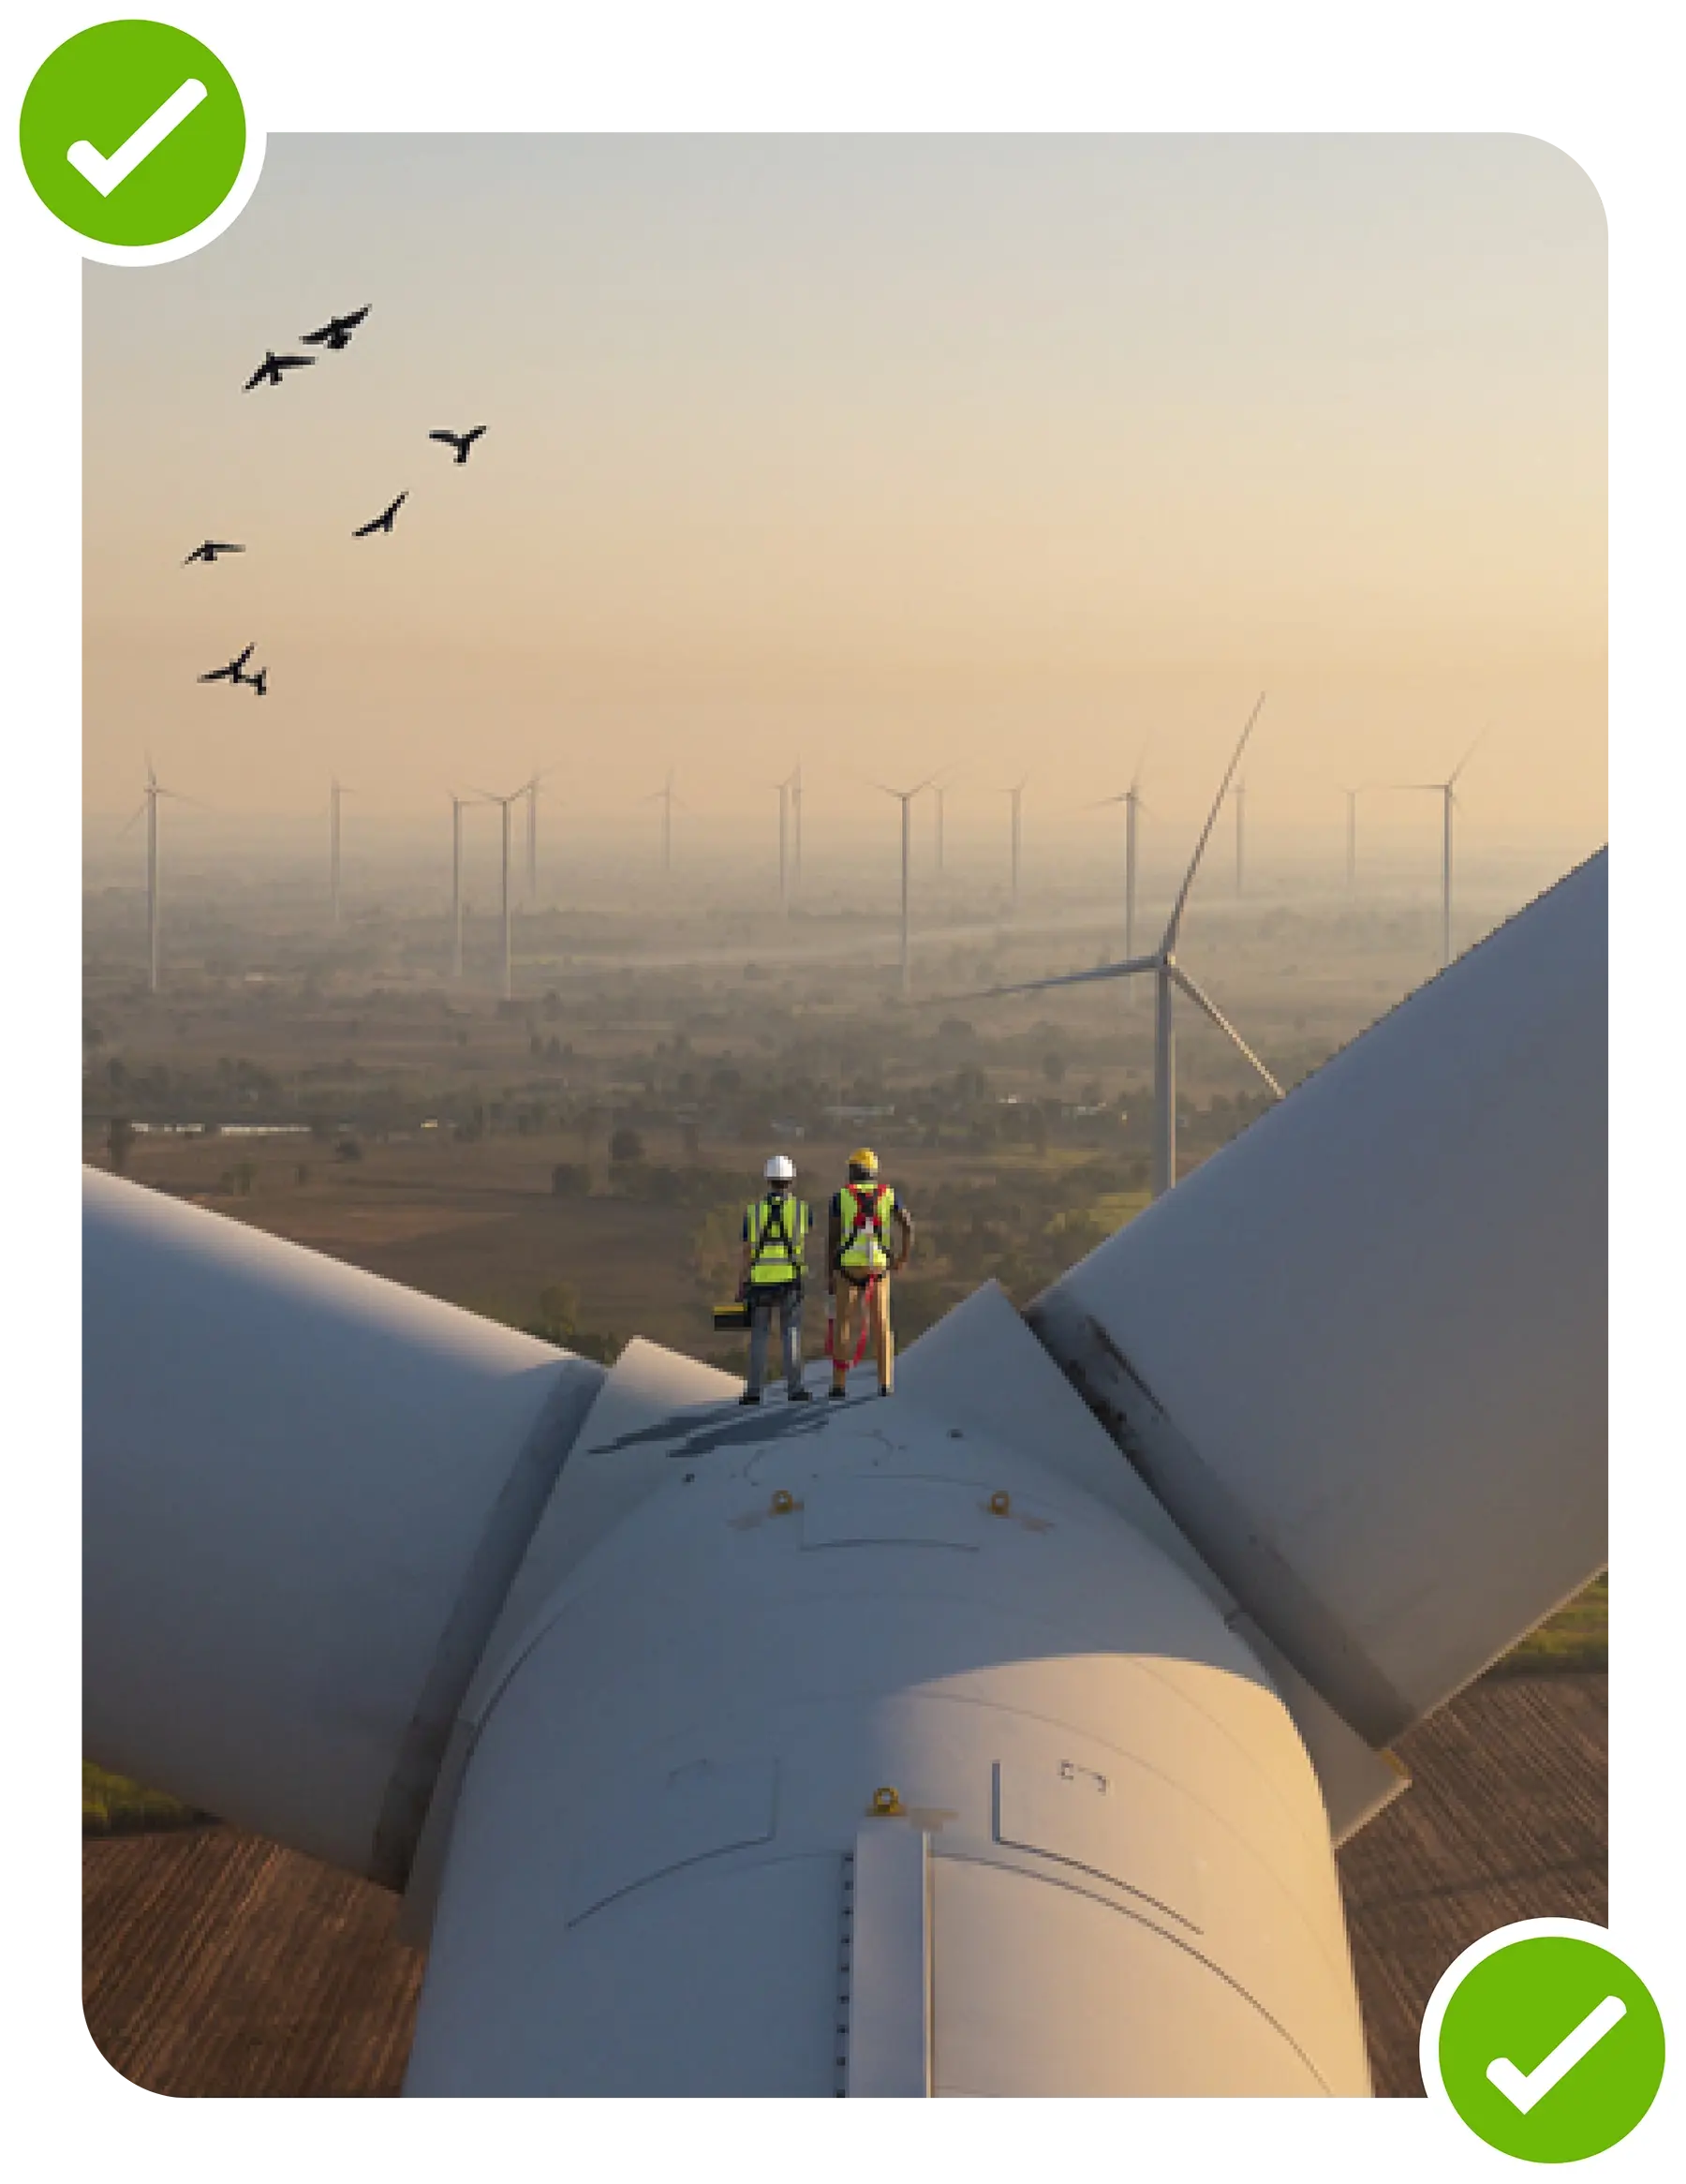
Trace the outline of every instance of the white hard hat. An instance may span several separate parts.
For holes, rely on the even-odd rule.
[[[777,1153],[767,1161],[764,1171],[765,1180],[771,1182],[789,1182],[794,1180],[796,1170],[793,1164],[788,1156]]]

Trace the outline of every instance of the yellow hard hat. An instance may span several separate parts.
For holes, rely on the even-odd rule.
[[[850,1154],[848,1165],[851,1170],[857,1170],[867,1176],[876,1176],[879,1168],[878,1157],[870,1148],[860,1148]]]

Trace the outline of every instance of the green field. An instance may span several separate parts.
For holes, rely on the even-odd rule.
[[[204,1816],[172,1797],[145,1789],[83,1761],[82,1765],[82,1831],[84,1835],[139,1833],[195,1824]]]
[[[1603,1577],[1506,1655],[1498,1667],[1524,1674],[1550,1669],[1686,1669],[1686,1577]]]

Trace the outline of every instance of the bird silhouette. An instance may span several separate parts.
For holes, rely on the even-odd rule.
[[[253,676],[237,675],[233,679],[238,683],[244,683],[255,689],[259,699],[267,694],[267,667],[259,667]]]
[[[250,643],[226,665],[200,675],[198,679],[202,682],[209,682],[220,679],[228,679],[232,683],[249,680],[242,672],[255,646],[255,641]]]
[[[461,435],[443,429],[432,430],[428,437],[432,439],[451,445],[456,451],[454,460],[459,465],[466,463],[471,446],[487,429],[483,423]]]
[[[352,535],[359,538],[367,536],[378,529],[390,534],[392,530],[395,516],[398,509],[407,498],[407,491],[401,493],[381,513],[362,526],[355,528]]]
[[[303,342],[322,345],[336,351],[349,346],[353,331],[368,314],[370,306],[364,306],[354,313],[333,317],[322,326],[300,337]]]
[[[272,350],[267,352],[263,362],[245,383],[244,391],[250,391],[266,379],[270,385],[277,386],[281,385],[281,375],[284,371],[315,364],[316,357],[279,356]]]
[[[184,558],[184,566],[199,561],[212,564],[220,555],[244,552],[245,548],[241,544],[214,541],[207,539]]]

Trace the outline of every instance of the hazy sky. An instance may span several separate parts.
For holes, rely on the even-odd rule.
[[[312,810],[332,769],[356,780],[365,806],[422,813],[452,783],[512,784],[537,764],[563,761],[572,809],[619,824],[670,766],[700,812],[762,811],[767,784],[801,752],[815,814],[863,798],[855,775],[905,779],[961,762],[979,790],[1029,770],[1049,810],[1122,787],[1149,729],[1158,799],[1191,814],[1259,687],[1271,692],[1251,776],[1258,813],[1327,814],[1332,780],[1427,778],[1489,730],[1470,790],[1473,826],[1596,842],[1605,825],[1605,234],[1597,196],[1570,160],[1529,138],[273,138],[256,198],[225,237],[176,265],[85,274],[85,785],[91,810],[129,808],[149,747],[169,780],[233,811]],[[241,389],[264,350],[361,304],[374,306],[351,348],[272,388]],[[267,699],[193,679],[252,638],[273,679]],[[206,534],[245,542],[244,557],[184,569],[180,557]],[[407,488],[394,536],[355,542],[349,532]],[[426,433],[488,424],[466,468]]]

